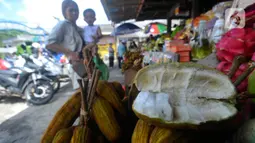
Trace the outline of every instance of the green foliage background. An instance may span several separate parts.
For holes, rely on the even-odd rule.
[[[13,37],[16,37],[17,35],[28,34],[27,32],[16,30],[1,30],[0,33],[0,47],[4,47],[6,45],[3,44],[3,40],[6,40]],[[0,53],[0,58],[4,58],[5,55],[2,53]]]
[[[14,37],[18,36],[16,35],[29,34],[27,33],[22,31],[14,30],[2,30],[4,31],[0,31],[0,47],[4,47],[5,45],[1,42],[4,40]]]

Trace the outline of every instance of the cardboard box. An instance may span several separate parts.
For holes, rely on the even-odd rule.
[[[180,55],[180,57],[189,57],[190,56],[190,52],[188,51],[186,52],[178,52],[176,53]]]
[[[172,46],[170,47],[170,51],[175,53],[180,52],[187,52],[191,51],[191,47],[189,46],[181,45],[183,46],[178,45],[180,46]]]
[[[180,57],[179,63],[180,62],[190,62],[191,58],[188,56],[184,57]]]

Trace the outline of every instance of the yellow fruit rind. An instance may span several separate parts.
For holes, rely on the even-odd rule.
[[[51,143],[70,143],[73,133],[73,129],[71,128],[67,128],[69,129],[63,129],[58,132],[57,133],[55,137],[54,138],[53,142]]]
[[[79,91],[75,92],[72,97],[59,109],[51,121],[43,136],[42,135],[41,143],[52,143],[53,140],[56,134],[59,130],[71,127],[75,121],[78,117],[80,112],[81,104],[81,92]]]
[[[152,132],[150,138],[150,142],[148,143],[168,143],[171,141],[171,137],[173,139],[174,137],[172,135],[172,131],[169,129],[167,129],[163,128],[155,127]]]
[[[93,117],[98,126],[100,130],[103,134],[109,141],[114,142],[118,140],[121,136],[121,129],[115,117],[114,111],[111,106],[106,100],[99,96],[100,97],[96,97],[96,99],[92,107],[92,111]]]
[[[91,136],[92,134],[91,130],[87,127],[81,126],[77,126],[74,130],[73,135],[71,141],[71,143],[93,143],[91,142],[92,140]]]
[[[111,83],[113,87],[116,91],[122,100],[125,96],[125,92],[124,89],[123,89],[121,84],[119,82],[115,81],[113,82],[111,82]]]
[[[113,107],[115,109],[121,113],[121,114],[126,116],[126,111],[123,104],[122,105],[121,99],[115,90],[108,85],[110,84],[106,81],[104,81],[100,80],[98,83],[97,87],[97,91],[98,95],[102,97],[108,101]]]
[[[150,135],[153,129],[153,126],[150,125],[146,122],[140,119],[139,121],[138,119],[138,121],[135,128],[133,132],[132,139],[132,143],[148,143],[149,141]]]

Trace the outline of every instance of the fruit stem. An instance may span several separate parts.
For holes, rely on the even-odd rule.
[[[246,79],[254,69],[255,68],[255,64],[253,62],[252,65],[244,72],[240,75],[234,83],[234,84],[236,88],[239,84],[240,86],[240,83]]]
[[[242,63],[248,62],[247,58],[244,56],[240,55],[240,56],[235,57],[231,67],[230,70],[229,74],[228,72],[228,77],[231,78],[232,78],[235,73],[239,67]]]
[[[87,104],[86,99],[87,93],[86,93],[87,91],[88,79],[85,79],[85,81],[81,80],[83,79],[78,79],[78,82],[80,86],[81,92],[81,113],[85,112],[89,111],[87,109]],[[85,123],[85,117],[81,114],[80,115],[80,125],[84,125]]]
[[[249,94],[248,92],[244,92],[240,94],[236,97],[238,101],[239,100],[250,99],[255,98],[255,94]]]

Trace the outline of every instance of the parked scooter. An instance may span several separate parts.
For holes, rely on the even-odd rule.
[[[55,93],[59,90],[61,85],[59,84],[62,82],[67,82],[70,80],[68,76],[65,76],[60,73],[62,73],[61,68],[62,68],[61,65],[54,64],[50,59],[43,58],[43,62],[31,56],[25,55],[20,55],[19,57],[15,57],[18,59],[6,59],[9,61],[10,65],[15,65],[10,68],[18,68],[25,71],[30,72],[36,69],[40,69],[39,74],[43,75],[51,80],[51,85],[53,86],[54,92]]]
[[[9,69],[7,68],[11,66],[8,62],[2,59],[0,59],[0,70],[6,70]]]
[[[30,70],[41,69],[37,72],[40,74],[46,77],[52,81],[50,82],[53,87],[54,93],[55,93],[59,90],[61,85],[60,82],[62,82],[60,72],[56,66],[52,66],[50,62],[41,63],[41,62],[33,58],[28,56],[22,55],[22,58],[26,61],[23,67],[28,71]]]
[[[32,72],[28,72],[24,70],[16,68],[17,69],[1,70],[0,71],[0,85],[5,89],[1,90],[6,96],[6,93],[12,94],[16,94],[21,95],[21,96],[26,98],[27,102],[31,103],[35,105],[40,105],[48,103],[52,98],[54,95],[53,87],[50,83],[50,79],[38,73],[42,69],[35,70]]]

